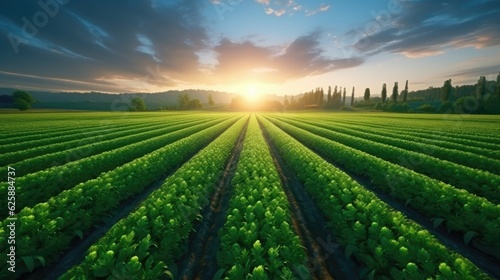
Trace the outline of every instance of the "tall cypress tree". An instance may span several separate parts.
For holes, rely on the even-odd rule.
[[[368,101],[370,98],[370,89],[368,88],[366,88],[364,94],[364,98],[362,98],[366,101]]]
[[[387,92],[386,85],[384,82],[381,94],[382,99],[382,103],[385,103],[385,101],[387,97]]]
[[[346,96],[346,90],[344,87],[343,96],[342,105],[345,106]]]
[[[449,79],[445,81],[442,89],[441,100],[443,103],[448,101],[450,97],[452,89],[451,80],[452,79]]]
[[[486,80],[485,76],[480,76],[480,77],[476,86],[476,97],[480,100],[482,100],[486,93]]]
[[[354,99],[355,91],[355,87],[353,87],[351,98],[351,107],[353,107]]]
[[[393,92],[391,97],[393,102],[396,103],[397,103],[398,97],[398,82],[395,82],[393,89]]]
[[[331,85],[330,87],[329,85],[328,90],[327,99],[327,103],[331,103],[332,97]]]
[[[408,92],[408,80],[406,80],[405,89],[404,88],[403,99],[403,103],[406,103]]]

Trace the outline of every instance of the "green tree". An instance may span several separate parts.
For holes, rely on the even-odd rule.
[[[385,101],[387,97],[387,92],[386,85],[384,82],[381,94],[382,99],[382,103],[385,103]]]
[[[14,99],[13,106],[21,111],[23,111],[27,110],[31,108],[31,106],[28,102],[23,99]]]
[[[370,97],[370,89],[368,88],[366,88],[364,94],[364,98],[362,98],[366,101],[369,101]]]
[[[327,103],[331,103],[332,97],[332,90],[330,85],[328,88],[327,99]],[[499,75],[500,77],[500,74]]]
[[[146,111],[146,105],[144,101],[140,97],[136,97],[131,100],[130,109],[132,111]]]
[[[322,87],[320,90],[318,103],[319,107],[322,107],[324,102],[324,90]]]
[[[179,99],[178,101],[180,110],[181,109],[187,109],[189,105],[190,99],[189,95],[187,93],[183,93],[179,95]]]
[[[407,98],[408,94],[408,80],[406,80],[405,88],[403,94],[403,103],[406,103]]]
[[[208,102],[209,106],[214,106],[215,103],[213,99],[211,93],[208,97]]]
[[[480,77],[476,86],[476,97],[480,100],[482,100],[486,94],[486,80],[485,76],[480,76]]]
[[[398,97],[398,82],[395,82],[393,89],[393,92],[391,98],[394,103],[397,103]]]
[[[452,89],[451,80],[452,79],[449,79],[445,81],[443,86],[441,96],[441,100],[443,103],[447,102],[450,98]]]
[[[202,107],[201,103],[199,99],[191,99],[188,104],[188,108],[193,109],[197,109],[202,108]]]
[[[355,94],[355,87],[353,87],[351,98],[351,101],[350,106],[353,107]]]
[[[20,99],[24,100],[28,103],[31,104],[35,101],[31,95],[27,92],[19,90],[17,90],[12,94],[12,98],[15,99]]]
[[[346,98],[346,88],[344,88],[343,94],[342,105],[345,106],[346,102],[345,104]]]
[[[31,108],[31,104],[35,101],[31,95],[27,92],[19,90],[17,90],[12,94],[13,106],[16,108],[22,111],[26,110]]]

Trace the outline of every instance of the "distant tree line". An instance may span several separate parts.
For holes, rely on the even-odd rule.
[[[351,96],[350,101],[346,101],[347,99],[347,95],[346,88],[335,86],[334,91],[329,85],[326,97],[323,88],[319,87],[314,90],[300,94],[298,97],[292,95],[289,99],[285,94],[284,103],[284,107],[290,110],[313,109],[337,109],[341,108],[352,107],[354,100],[354,93],[355,89],[353,88]]]
[[[178,96],[178,106],[166,106],[158,108],[161,110],[185,110],[198,109],[202,108],[202,102],[197,98],[192,99],[188,94],[184,92]],[[139,97],[134,97],[131,101],[129,105],[129,111],[148,111],[147,107],[143,99]],[[208,96],[208,103],[210,107],[216,105],[210,93]]]
[[[34,98],[32,97],[30,93],[29,93],[25,91],[17,90],[12,93],[12,95],[0,95],[0,107],[5,108],[15,108],[20,110],[23,111],[30,109],[32,104],[35,102]]]
[[[398,94],[398,85],[396,81],[389,101],[387,101],[387,91],[386,84],[383,84],[381,94],[381,102],[376,103],[374,108],[380,110],[398,112],[415,112],[438,113],[457,113],[496,114],[500,113],[500,72],[496,81],[487,81],[484,75],[480,77],[475,85],[466,85],[453,87],[451,78],[445,81],[442,87],[438,88],[430,87],[429,89],[416,91],[412,92],[408,92],[408,81],[406,81],[405,89]],[[421,104],[417,107],[411,105],[413,104]],[[364,104],[360,103],[354,106],[361,106]]]

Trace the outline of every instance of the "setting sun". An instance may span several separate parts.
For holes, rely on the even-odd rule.
[[[250,85],[247,87],[246,96],[245,94],[246,99],[250,102],[254,102],[258,101],[259,97],[259,93],[258,88],[254,85]]]

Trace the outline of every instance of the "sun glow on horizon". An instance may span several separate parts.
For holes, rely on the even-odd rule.
[[[254,84],[251,84],[247,86],[245,97],[249,102],[254,103],[256,102],[261,98],[259,97],[260,93],[258,87]]]

